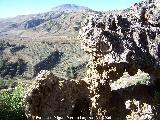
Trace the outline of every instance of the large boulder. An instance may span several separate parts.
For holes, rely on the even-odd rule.
[[[33,84],[29,87],[28,91],[25,95],[24,99],[26,115],[29,120],[35,120],[39,119],[46,120],[46,119],[57,120],[59,116],[60,117],[64,119],[66,119],[72,116],[72,117],[85,116],[89,115],[89,100],[88,96],[89,92],[87,88],[87,84],[83,81],[77,81],[75,80],[67,81],[63,79],[59,78],[55,76],[50,72],[46,70],[42,70],[38,75],[35,80]]]

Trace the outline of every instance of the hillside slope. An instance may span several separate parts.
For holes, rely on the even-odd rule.
[[[80,42],[77,38],[78,33],[81,25],[81,22],[89,15],[92,10],[86,7],[79,6],[71,4],[65,4],[51,9],[51,11],[39,14],[23,15],[12,18],[0,19],[0,47],[1,65],[0,78],[9,81],[6,79],[18,79],[16,78],[25,79],[31,79],[36,76],[39,71],[43,69],[47,69],[53,71],[57,75],[69,79],[66,75],[70,74],[70,70],[71,72],[74,67],[74,75],[70,78],[74,78],[81,79],[85,74],[85,68],[88,58],[86,54],[81,50],[80,46]],[[11,65],[13,64],[20,65],[15,63],[20,60],[23,60],[23,64],[25,64],[25,68],[20,75],[17,71],[18,70],[12,69]],[[60,57],[58,54],[53,54],[56,52],[60,53]],[[57,64],[53,65],[52,62]],[[12,71],[11,73],[6,71]]]

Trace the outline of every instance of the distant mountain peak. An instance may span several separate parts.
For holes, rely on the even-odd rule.
[[[70,11],[68,12],[75,11],[81,11],[90,10],[90,8],[82,6],[79,6],[75,4],[63,4],[58,6],[57,6],[51,9],[51,11]]]

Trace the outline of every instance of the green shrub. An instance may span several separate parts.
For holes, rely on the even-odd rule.
[[[9,91],[0,91],[0,120],[24,120],[24,109],[22,103],[22,98],[24,94],[24,90],[23,85],[22,83],[18,83],[17,87],[13,90],[11,91],[7,90]]]

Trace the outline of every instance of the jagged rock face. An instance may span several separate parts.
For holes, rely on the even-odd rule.
[[[87,88],[87,84],[83,81],[75,81],[77,80],[66,81],[55,76],[50,72],[48,71],[43,70],[37,75],[36,79],[32,85],[27,91],[28,91],[25,96],[24,98],[24,102],[26,106],[26,114],[28,119],[35,120],[39,118],[43,120],[49,119],[53,120],[57,120],[58,118],[56,117],[62,117],[60,118],[66,119],[71,116],[74,117],[82,116],[86,116],[89,115],[89,110],[88,105],[89,107],[89,101],[88,96],[89,92]]]
[[[132,11],[125,15],[107,15],[109,16],[92,15],[84,24],[84,26],[81,31],[80,36],[82,39],[82,48],[91,55],[93,60],[93,55],[96,60],[99,56],[101,58],[101,64],[97,65],[93,64],[101,71],[98,71],[105,75],[105,79],[116,80],[122,76],[125,71],[132,75],[137,74],[138,68],[156,78],[154,79],[158,78],[159,70],[159,36],[160,30],[158,22],[160,17],[156,10],[160,10],[158,4],[154,4],[158,1],[155,1],[148,4],[143,3],[143,7],[137,9],[142,12],[139,12],[137,18],[137,14],[131,14]],[[155,14],[147,14],[152,9]],[[154,6],[150,8],[148,6]],[[146,9],[143,8],[146,7]],[[145,16],[148,15],[148,17]],[[144,17],[144,19],[141,18]]]
[[[157,26],[157,28],[160,24],[159,17],[160,19],[160,4],[159,0],[145,0],[147,1],[143,1],[139,3],[134,4],[131,9],[131,13],[133,13],[132,15],[140,19],[145,20],[152,24],[153,25]],[[142,15],[139,15],[140,14]]]
[[[117,80],[122,77],[124,72],[128,72],[131,76],[135,75],[138,71],[138,69],[145,72],[149,74],[152,80],[157,84],[154,85],[160,85],[159,74],[160,76],[159,55],[159,42],[160,42],[158,37],[160,32],[159,19],[159,15],[157,12],[157,8],[159,12],[159,5],[158,7],[159,2],[155,0],[155,1],[144,2],[140,3],[140,7],[136,7],[137,11],[132,10],[126,14],[122,15],[110,15],[106,16],[93,14],[85,21],[80,32],[81,44],[83,49],[90,55],[90,59],[88,64],[89,68],[87,72],[87,76],[86,81],[90,86],[88,88],[90,91],[91,102],[92,104],[90,108],[92,113],[94,113],[98,116],[106,116],[109,111],[108,107],[111,91],[109,84],[109,80]],[[105,91],[106,92],[101,92],[101,89]],[[103,101],[103,105],[101,104],[101,100]]]

